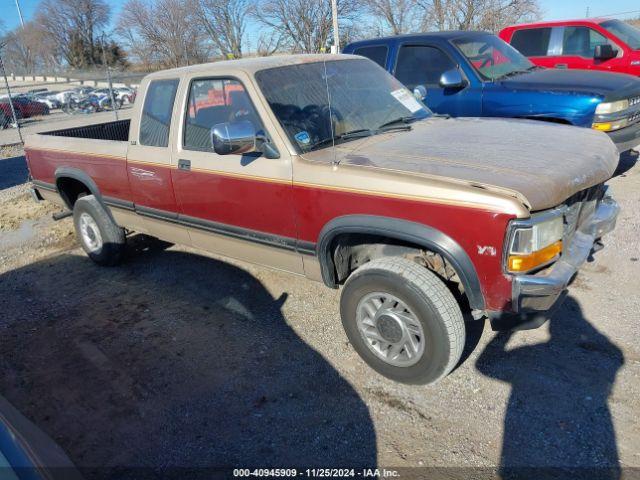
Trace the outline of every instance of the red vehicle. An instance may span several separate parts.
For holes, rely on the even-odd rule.
[[[499,36],[530,59],[535,64],[543,67],[599,70],[631,74],[640,77],[640,30],[623,21],[615,19],[586,19],[522,24],[508,27],[502,30]]]
[[[14,107],[19,118],[27,118],[40,115],[49,115],[49,107],[45,104],[40,102],[34,101],[22,96],[18,96],[13,98],[13,103]],[[7,103],[7,107],[10,108],[8,104],[8,98],[5,103]]]
[[[4,100],[0,100],[0,129],[8,128],[13,122],[13,115],[10,104]],[[20,110],[16,110],[16,116],[18,119],[22,118]]]

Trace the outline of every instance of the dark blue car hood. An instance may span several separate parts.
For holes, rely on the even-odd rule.
[[[630,75],[586,70],[543,69],[539,69],[506,79],[500,82],[503,87],[515,90],[555,91],[570,92],[603,96],[607,100],[615,100],[640,95],[640,79]]]

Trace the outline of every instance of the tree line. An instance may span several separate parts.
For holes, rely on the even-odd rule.
[[[3,34],[3,59],[10,70],[27,73],[73,69],[89,69],[109,66],[119,68],[134,68],[145,70],[194,64],[221,58],[239,58],[248,54],[264,56],[280,52],[315,53],[327,50],[333,38],[331,0],[127,0],[115,16],[108,0],[41,0],[32,19],[25,24]],[[486,30],[495,32],[508,24],[538,19],[541,15],[538,0],[337,0],[341,42],[382,35],[434,30]]]

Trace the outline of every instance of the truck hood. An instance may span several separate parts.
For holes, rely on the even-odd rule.
[[[461,118],[449,119],[432,117],[412,124],[412,131],[395,131],[337,145],[335,156],[341,164],[367,166],[461,181],[480,187],[510,192],[523,200],[532,211],[555,207],[577,192],[608,180],[616,169],[619,157],[616,147],[606,134],[588,129],[527,120],[511,120],[496,118]],[[330,148],[304,154],[306,159],[329,162],[334,161],[334,151]]]
[[[625,74],[584,70],[544,69],[538,69],[500,81],[503,87],[514,90],[558,91],[603,96],[607,100],[615,100],[627,98],[633,96],[640,95],[640,80],[634,76]]]

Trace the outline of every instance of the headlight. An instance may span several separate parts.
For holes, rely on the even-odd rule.
[[[562,253],[562,240],[564,227],[562,215],[558,214],[550,218],[539,221],[533,220],[516,224],[511,231],[507,261],[507,271],[514,273],[523,273],[545,265],[556,259]]]
[[[629,107],[629,99],[624,100],[616,101],[615,102],[601,103],[597,106],[595,112],[597,115],[610,114],[619,112],[625,110]]]

